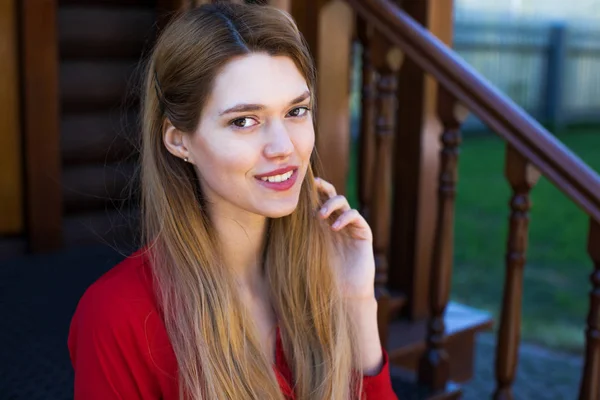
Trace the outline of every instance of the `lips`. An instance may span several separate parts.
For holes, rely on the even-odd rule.
[[[285,191],[291,189],[294,185],[297,179],[298,171],[297,167],[288,167],[275,170],[267,174],[257,175],[255,176],[258,183],[265,188],[277,191]],[[291,174],[286,180],[276,181],[271,182],[264,178],[278,176],[280,177],[277,179],[282,179],[281,175],[289,175],[290,172]]]
[[[277,169],[270,172],[264,174],[256,175],[254,176],[258,179],[260,179],[277,175],[282,175],[290,171],[296,170],[299,167],[295,166],[288,166],[286,167]]]

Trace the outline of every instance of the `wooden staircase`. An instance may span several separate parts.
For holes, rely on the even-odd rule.
[[[499,92],[449,48],[397,4],[420,11],[415,2],[394,2],[382,0],[346,0],[361,21],[362,32],[360,40],[363,46],[362,150],[361,171],[367,175],[361,182],[362,204],[376,227],[385,225],[391,204],[389,193],[377,188],[391,183],[392,134],[396,125],[397,76],[401,73],[392,66],[407,58],[437,81],[437,118],[441,124],[435,243],[429,285],[429,316],[421,323],[415,321],[391,320],[385,333],[391,361],[417,371],[416,379],[429,391],[421,398],[456,398],[460,395],[451,380],[469,379],[470,375],[458,372],[460,362],[472,358],[473,338],[477,331],[491,327],[489,316],[449,302],[453,255],[454,205],[458,175],[458,156],[461,139],[460,129],[469,109],[506,142],[506,178],[512,190],[506,254],[506,273],[495,363],[496,388],[492,396],[496,400],[513,398],[512,385],[517,370],[521,320],[521,303],[528,236],[529,211],[531,207],[530,194],[541,174],[545,176],[589,216],[588,252],[594,266],[590,279],[591,285],[589,314],[586,326],[586,353],[579,395],[579,400],[594,400],[600,398],[600,385],[597,378],[600,374],[600,304],[600,176],[513,102]],[[379,250],[378,283],[384,312],[390,296],[385,292],[388,282],[387,231],[383,229],[375,233],[383,236]],[[364,183],[372,175],[379,183],[371,193]],[[471,322],[453,324],[453,316],[462,315]],[[394,372],[400,382],[415,378]]]

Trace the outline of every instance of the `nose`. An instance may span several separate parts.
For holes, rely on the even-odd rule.
[[[294,150],[294,145],[290,138],[286,128],[282,123],[272,123],[267,132],[268,141],[264,148],[264,155],[268,158],[285,158],[291,155]]]

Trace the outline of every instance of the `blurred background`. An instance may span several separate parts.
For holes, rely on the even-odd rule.
[[[0,399],[69,399],[73,376],[66,349],[66,334],[72,313],[85,287],[138,246],[137,163],[140,62],[151,48],[157,33],[176,10],[206,2],[199,0],[7,0],[0,3],[0,181]],[[511,188],[505,173],[517,159],[508,157],[506,141],[472,113],[458,123],[462,134],[454,210],[454,236],[448,243],[453,250],[451,279],[430,272],[433,252],[437,251],[435,216],[438,200],[440,134],[450,129],[439,122],[436,107],[444,108],[430,72],[418,69],[410,56],[363,22],[364,15],[342,0],[282,0],[267,2],[291,12],[311,47],[319,68],[319,152],[331,179],[368,218],[375,231],[379,295],[390,303],[381,336],[387,338],[392,362],[417,376],[418,360],[432,350],[426,325],[438,317],[430,293],[438,280],[450,287],[450,303],[443,302],[451,380],[462,383],[463,399],[489,399],[502,380],[493,365],[503,350],[497,342],[506,280]],[[597,185],[600,168],[600,0],[400,0],[392,2],[451,47],[467,65],[523,110],[538,123],[593,171]],[[591,304],[593,249],[600,248],[600,237],[590,234],[590,216],[551,181],[542,176],[531,192],[532,205],[522,289],[508,295],[522,296],[521,317],[508,313],[517,321],[518,364],[513,387],[514,399],[574,399],[581,390],[586,350],[586,320]],[[398,77],[397,93],[380,86],[372,104],[378,111],[377,127],[364,128],[370,99],[365,78],[372,67],[377,77]],[[377,156],[364,156],[366,131],[377,137]],[[600,364],[600,344],[588,344],[588,355]]]
[[[505,1],[455,0],[453,49],[468,63],[546,128],[594,170],[600,173],[600,0],[509,0]],[[548,180],[542,177],[531,193],[532,206],[526,267],[524,271],[521,336],[522,340],[515,394],[517,399],[574,399],[579,383],[586,334],[581,328],[588,315],[590,282],[593,265],[587,250],[589,218]],[[506,144],[471,113],[462,125],[463,139],[460,149],[455,221],[455,248],[451,298],[457,302],[489,311],[497,322],[500,316],[506,267],[505,260],[511,188],[504,175]],[[487,398],[493,387],[493,354],[496,341],[492,334],[484,334],[479,337],[475,377],[466,388],[466,398]],[[357,68],[353,93],[355,156],[359,147],[360,76]],[[351,176],[348,183],[354,204],[359,204],[354,180]]]

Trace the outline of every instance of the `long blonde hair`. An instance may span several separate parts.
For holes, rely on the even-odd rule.
[[[233,4],[213,4],[186,11],[173,20],[162,32],[147,63],[142,98],[142,163],[141,167],[143,226],[143,238],[148,247],[162,316],[177,359],[181,399],[224,399],[245,400],[283,399],[271,362],[263,353],[252,324],[239,298],[231,271],[224,267],[215,231],[207,214],[201,188],[192,166],[171,155],[162,143],[163,125],[166,118],[179,130],[192,134],[197,127],[203,105],[210,93],[216,76],[224,65],[234,57],[254,52],[263,52],[290,57],[304,76],[313,97],[315,92],[315,71],[308,49],[292,18],[286,13],[271,7]],[[298,208],[289,216],[269,220],[264,257],[264,266],[273,305],[278,317],[284,351],[294,377],[296,395],[299,400],[327,399],[344,400],[354,398],[362,391],[358,355],[354,332],[332,268],[328,263],[332,233],[314,214],[320,203],[315,187],[313,171],[310,167],[302,184]]]

